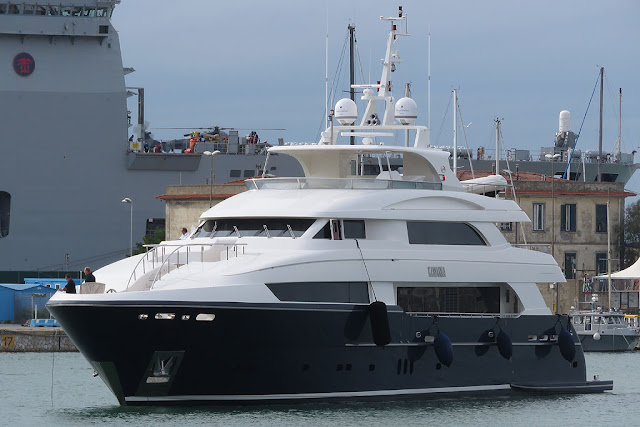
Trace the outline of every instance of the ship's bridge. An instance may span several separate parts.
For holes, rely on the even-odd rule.
[[[96,37],[101,40],[110,35],[114,31],[109,22],[116,4],[120,4],[120,0],[57,0],[55,5],[43,0],[38,0],[14,2],[4,2],[0,0],[0,34],[18,35],[22,37],[26,36],[73,37]],[[26,17],[33,25],[33,29],[26,28]],[[2,20],[3,14],[7,19]],[[25,19],[14,19],[18,17]],[[13,19],[8,19],[9,15]]]
[[[120,2],[120,0],[87,0],[83,1],[79,0],[57,0],[56,4],[52,5],[48,2],[44,1],[0,2],[0,14],[21,15],[50,16],[67,16],[80,18],[87,17],[103,17],[110,18],[113,12],[114,6]]]
[[[267,184],[271,189],[280,185],[302,187],[357,188],[366,189],[383,188],[415,188],[453,190],[461,190],[462,186],[448,165],[448,153],[438,149],[375,145],[306,145],[302,146],[279,146],[270,148],[269,153],[283,153],[294,157],[301,165],[305,174],[305,178],[255,180],[250,184],[257,188],[264,188]],[[379,175],[369,176],[364,174],[363,161],[364,157],[377,159],[379,166]]]

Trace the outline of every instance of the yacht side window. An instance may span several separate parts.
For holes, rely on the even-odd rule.
[[[397,304],[407,313],[500,313],[500,288],[483,286],[448,286],[443,284],[442,286],[407,286],[397,287]]]
[[[331,239],[331,228],[330,223],[328,220],[323,227],[314,235],[313,239]]]
[[[345,239],[366,239],[365,224],[364,220],[343,220],[343,230]]]
[[[447,222],[408,221],[407,226],[409,241],[410,244],[445,245],[480,245],[487,246],[486,242],[476,229],[465,223]]]

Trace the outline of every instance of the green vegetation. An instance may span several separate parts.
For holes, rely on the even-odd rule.
[[[624,233],[621,239],[622,240],[623,260],[624,265],[621,269],[632,265],[638,258],[640,254],[640,200],[627,207],[625,211],[624,228]]]
[[[143,242],[136,242],[136,249],[133,250],[133,255],[144,253],[148,250],[142,245],[149,244],[157,244],[164,240],[165,240],[165,228],[159,228],[155,230],[154,235],[145,235],[143,238]]]

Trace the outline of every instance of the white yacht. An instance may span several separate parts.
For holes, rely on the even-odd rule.
[[[384,19],[391,25],[380,84],[361,85],[368,106],[358,126],[355,102],[339,100],[333,121],[316,145],[272,147],[268,153],[293,155],[304,171],[304,177],[248,179],[249,190],[217,205],[202,214],[199,228],[188,241],[166,241],[142,255],[117,262],[95,272],[103,282],[74,294],[59,292],[48,302],[48,308],[122,405],[264,402],[418,397],[448,393],[569,392],[599,392],[612,389],[612,381],[587,381],[584,354],[568,316],[551,314],[535,283],[565,282],[562,272],[549,254],[511,247],[494,224],[530,221],[515,203],[466,191],[449,166],[449,153],[429,147],[428,128],[412,124],[416,117],[415,103],[406,97],[396,101],[391,94],[391,72],[397,61],[396,41],[406,30],[404,12]],[[397,147],[383,142],[397,130],[408,133],[413,143]],[[382,173],[366,176],[363,159],[378,159]],[[339,138],[357,137],[354,145],[339,144]],[[375,112],[377,102],[386,104],[381,120]]]

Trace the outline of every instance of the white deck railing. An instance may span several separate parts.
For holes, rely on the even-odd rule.
[[[145,247],[150,248],[139,261],[134,268],[129,278],[126,289],[146,277],[148,286],[143,285],[143,289],[151,289],[154,283],[161,279],[163,275],[183,266],[196,262],[202,263],[207,262],[215,262],[223,260],[228,260],[241,254],[239,248],[241,245],[243,254],[245,244],[213,242],[212,243],[161,244],[157,245],[145,245]]]

